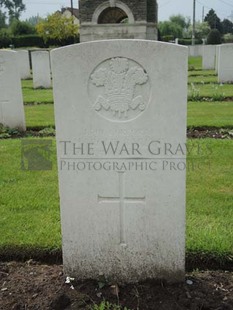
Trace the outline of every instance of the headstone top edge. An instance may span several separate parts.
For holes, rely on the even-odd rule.
[[[17,51],[10,50],[6,49],[2,49],[1,48],[0,53],[9,53],[7,54],[12,53],[12,55],[17,53]]]
[[[166,46],[178,50],[182,50],[187,52],[188,54],[188,48],[187,46],[183,46],[171,43],[164,42],[151,40],[135,39],[113,39],[109,40],[104,40],[92,41],[80,43],[75,44],[57,48],[51,50],[51,55],[65,51],[75,48],[81,48],[85,46],[94,45],[99,46],[97,45],[107,44],[126,43],[124,42],[131,43],[141,43],[148,44],[156,46]]]

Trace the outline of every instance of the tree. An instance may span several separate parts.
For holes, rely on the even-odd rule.
[[[6,26],[6,14],[1,11],[0,12],[0,30],[2,28],[6,28],[7,24]]]
[[[221,35],[218,29],[212,29],[209,34],[207,38],[207,44],[210,44],[215,45],[223,43],[221,41]]]
[[[208,23],[211,29],[218,29],[221,34],[222,32],[222,26],[220,18],[219,18],[213,9],[211,9],[207,14],[205,17],[204,21]]]
[[[159,29],[161,33],[162,36],[172,36],[174,40],[174,38],[183,38],[186,34],[190,25],[190,19],[178,14],[179,15],[174,15],[170,16],[169,21],[160,22],[159,25]]]
[[[181,26],[177,24],[170,21],[159,22],[159,29],[162,37],[165,36],[171,36],[174,38],[172,39],[178,38],[182,38],[183,30]]]
[[[57,12],[49,16],[43,21],[39,22],[36,26],[37,33],[42,37],[45,43],[50,39],[54,39],[60,41],[61,43],[61,41],[70,37],[74,37],[77,36],[78,32],[78,25],[75,25],[73,21],[73,17],[68,18],[63,16],[60,12]]]
[[[25,20],[25,21],[33,26],[36,26],[38,23],[43,21],[43,19],[38,15],[36,16],[32,16]]]
[[[169,20],[173,23],[180,25],[183,30],[185,30],[189,28],[191,21],[190,23],[190,18],[187,18],[183,16],[180,14],[176,15],[174,15],[170,16]]]
[[[211,30],[211,29],[208,23],[206,22],[198,22],[200,21],[196,22],[195,33],[195,38],[198,39],[206,39],[208,35]],[[192,25],[190,25],[189,30],[188,28],[187,35],[188,37],[192,37]]]
[[[15,19],[19,19],[19,18],[21,14],[26,8],[24,4],[23,5],[23,0],[0,0],[0,5],[5,7],[8,11],[8,15],[9,15],[10,22],[14,20]]]
[[[23,35],[34,34],[36,32],[35,27],[34,27],[28,23],[24,21],[20,21],[16,19],[14,19],[11,24],[10,26],[10,30],[13,35],[15,36],[19,35]]]
[[[225,34],[232,33],[233,35],[233,24],[230,20],[226,19],[225,18],[222,22],[222,33]]]

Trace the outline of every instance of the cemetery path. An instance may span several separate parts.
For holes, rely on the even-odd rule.
[[[50,265],[40,264],[32,260],[30,260],[25,263],[12,262],[4,263],[0,263],[0,310],[34,310],[39,309],[43,310],[50,309],[65,310],[98,309],[93,307],[94,303],[100,303],[104,299],[114,304],[119,304],[128,308],[126,309],[143,310],[181,310],[185,309],[198,310],[228,310],[233,309],[233,272],[215,271],[195,272],[187,274],[185,283],[173,285],[169,285],[161,282],[155,283],[150,281],[138,284],[122,286],[119,289],[117,285],[90,281],[80,282],[72,281],[69,283],[65,283],[66,280],[63,274],[61,265]],[[97,308],[102,309],[119,309],[117,308]]]

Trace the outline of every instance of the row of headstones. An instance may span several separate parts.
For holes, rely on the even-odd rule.
[[[189,47],[189,55],[194,57],[201,56],[202,58],[202,70],[215,70],[218,75],[218,82],[221,83],[233,82],[233,44],[223,44],[221,45],[198,45]]]
[[[25,130],[25,123],[22,94],[20,79],[26,79],[31,77],[29,57],[28,51],[20,51],[16,52],[3,50],[0,53],[0,70],[1,84],[0,89],[2,94],[0,104],[0,122],[6,126],[23,130]],[[218,74],[218,83],[233,82],[233,44],[225,44],[216,46],[212,45],[201,45],[202,49],[203,69],[215,69]],[[31,61],[33,70],[33,80],[34,88],[47,88],[51,87],[51,78],[50,55],[48,51],[35,51],[31,53]]]
[[[21,79],[27,79],[31,78],[31,69],[28,51],[17,51],[1,50],[0,54],[0,124],[1,124],[10,128],[17,128],[22,131],[26,131],[25,117],[23,101]],[[34,88],[51,88],[51,78],[50,55],[48,51],[33,51],[31,54],[31,60],[33,76],[33,84]]]
[[[33,78],[33,86],[35,89],[40,88],[51,88],[51,72],[50,59],[50,55],[49,51],[32,51],[22,50],[16,52],[17,60],[21,79],[28,79]],[[31,68],[32,70],[32,77],[31,74]]]
[[[215,46],[209,45],[203,46],[202,64],[202,68],[205,70],[215,70],[218,75],[218,82],[221,83],[232,83],[233,81],[233,44],[224,44]]]

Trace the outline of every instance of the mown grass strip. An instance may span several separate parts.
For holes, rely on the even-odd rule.
[[[193,56],[189,57],[188,62],[189,69],[196,70],[201,69],[202,67],[202,57],[198,56],[200,57],[191,57]]]
[[[61,247],[60,220],[58,201],[58,189],[56,159],[55,141],[51,151],[51,158],[53,163],[53,167],[51,171],[29,171],[21,169],[21,139],[0,140],[1,163],[0,168],[0,189],[1,193],[0,200],[0,231],[1,235],[0,242],[0,248],[3,246],[20,246],[56,249]]]
[[[199,84],[197,85],[193,83],[194,84],[192,84],[188,86],[188,90],[189,96],[193,96],[197,95],[201,97],[212,97],[213,99],[216,97],[233,97],[233,85],[231,84]]]
[[[218,76],[213,76],[205,75],[207,76],[203,75],[205,76],[189,76],[188,80],[188,84],[194,83],[195,84],[203,84],[201,85],[208,84],[218,84],[217,77]]]
[[[53,103],[53,92],[52,88],[48,89],[33,89],[33,81],[31,80],[22,80],[22,84],[23,98],[25,104],[30,104],[39,103],[37,104],[44,103]]]
[[[54,105],[50,104],[43,104],[39,105],[25,106],[25,110],[26,124],[28,130],[32,129],[33,128],[50,127],[54,127],[55,126],[54,113]]]
[[[233,126],[233,102],[188,102],[188,116],[187,121],[188,127],[214,127],[218,128],[231,127]]]
[[[194,76],[217,76],[216,71],[214,70],[196,70],[190,71],[189,69],[188,75],[189,77]]]
[[[188,127],[194,127],[207,126],[219,128],[225,127],[229,127],[233,126],[233,102],[197,102],[193,101],[188,103]],[[27,129],[32,130],[36,128],[55,127],[54,114],[54,106],[51,104],[45,104],[47,105],[40,104],[42,105],[25,106],[26,121]]]

